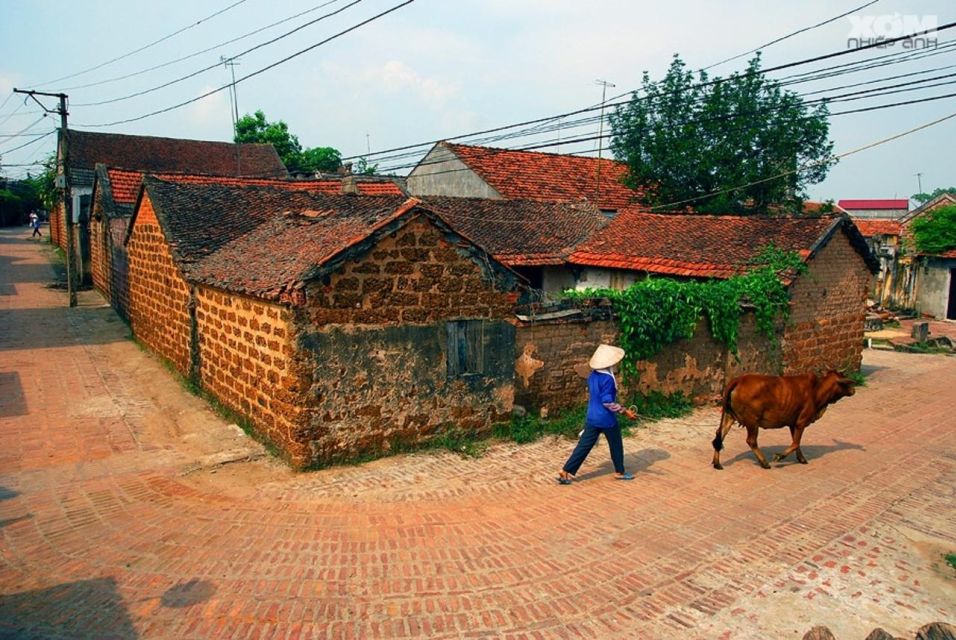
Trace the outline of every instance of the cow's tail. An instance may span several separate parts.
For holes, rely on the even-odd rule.
[[[731,405],[731,394],[738,384],[738,380],[734,379],[726,388],[723,395],[721,407],[721,419],[718,425],[715,437],[712,442],[713,449],[718,452],[722,450],[723,446],[723,433],[725,422],[728,417],[733,420],[737,420]]]

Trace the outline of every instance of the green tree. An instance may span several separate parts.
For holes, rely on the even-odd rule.
[[[269,143],[273,145],[280,158],[288,170],[308,172],[317,171],[334,172],[341,164],[341,156],[338,150],[328,147],[303,148],[297,136],[289,131],[288,125],[282,120],[269,122],[262,110],[257,110],[253,115],[245,114],[237,123],[234,139],[235,143]]]
[[[812,107],[760,72],[760,55],[750,61],[746,71],[723,79],[710,77],[704,72],[695,75],[676,54],[665,77],[655,83],[645,71],[640,92],[634,92],[630,101],[611,114],[612,149],[616,157],[630,165],[629,185],[642,188],[644,203],[658,206],[696,199],[686,204],[704,213],[764,214],[783,209],[798,212],[806,196],[805,187],[822,181],[833,163],[827,109],[824,103]]]
[[[938,188],[930,193],[921,193],[915,194],[911,197],[919,205],[921,205],[932,200],[937,197],[946,193],[956,194],[956,187],[949,187],[947,188]]]
[[[933,254],[941,253],[950,249],[956,248],[956,205],[951,205],[932,210],[916,218],[911,224],[911,228],[918,251],[922,253]]]

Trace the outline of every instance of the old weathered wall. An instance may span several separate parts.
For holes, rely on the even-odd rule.
[[[791,287],[791,316],[784,333],[783,342],[784,371],[789,374],[795,374],[833,369],[844,371],[859,370],[862,360],[865,302],[871,275],[862,257],[853,249],[844,233],[838,232],[808,264],[808,271],[797,279]]]
[[[449,364],[448,330],[443,322],[425,325],[353,326],[335,326],[311,333],[301,342],[313,358],[313,379],[310,402],[314,415],[309,428],[304,434],[316,460],[335,460],[366,452],[389,451],[393,446],[423,442],[445,427],[475,432],[486,431],[494,423],[508,420],[513,406],[513,362],[514,326],[504,321],[483,320],[479,331],[482,335],[477,344],[483,355],[481,371],[472,375],[450,375]]]
[[[110,275],[112,258],[109,234],[109,218],[103,213],[102,188],[97,193],[93,203],[90,224],[90,245],[92,280],[94,287],[103,294],[106,299],[111,302],[111,279]]]
[[[510,292],[498,290],[479,265],[454,246],[429,221],[419,218],[330,276],[326,282],[310,286],[306,293],[307,305],[301,312],[299,345],[312,363],[309,405],[312,415],[305,437],[316,460],[336,459],[362,452],[383,451],[396,444],[422,442],[445,424],[478,431],[507,416],[512,409],[514,329],[501,319],[509,317],[516,297]],[[460,327],[450,320],[486,320]]]
[[[134,335],[151,349],[171,362],[180,373],[188,377],[191,373],[191,322],[189,306],[190,290],[174,263],[167,244],[148,198],[144,198],[127,247],[129,259],[129,285],[130,319]]]
[[[65,221],[64,207],[62,202],[62,198],[59,198],[50,213],[49,222],[49,229],[52,243],[66,251]]]
[[[951,278],[952,269],[956,269],[956,260],[928,256],[922,258],[918,263],[918,281],[916,307],[921,314],[928,315],[941,320],[947,318],[947,312],[950,306]]]
[[[198,285],[196,292],[196,328],[198,337],[199,379],[202,388],[210,392],[229,408],[249,418],[260,432],[285,452],[294,466],[303,466],[310,461],[309,450],[301,429],[307,401],[305,397],[308,387],[303,368],[294,347],[293,313],[286,307]]]
[[[768,339],[757,332],[752,311],[742,316],[739,333],[737,358],[711,336],[707,323],[701,320],[692,338],[669,345],[651,359],[638,363],[639,376],[620,385],[621,398],[629,392],[647,393],[657,391],[670,395],[679,392],[699,403],[712,401],[719,397],[727,381],[743,373],[779,374],[781,369],[779,350],[772,347]],[[599,343],[618,344],[619,329],[616,321],[593,321],[579,320],[521,324],[517,332],[515,370],[516,403],[536,411],[545,408],[550,410],[583,404],[587,399],[586,384],[579,371],[588,371],[587,362]]]
[[[115,310],[125,319],[129,319],[129,273],[127,248],[124,242],[130,218],[125,216],[108,220],[108,238],[110,257],[109,256],[110,301]]]
[[[406,182],[409,193],[416,196],[450,196],[500,199],[501,195],[445,147],[435,146],[409,175]]]

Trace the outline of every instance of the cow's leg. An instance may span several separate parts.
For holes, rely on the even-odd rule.
[[[761,466],[766,469],[771,469],[770,465],[758,447],[758,441],[757,437],[758,433],[758,426],[747,426],[747,442]]]
[[[772,459],[775,462],[781,461],[787,458],[792,453],[799,450],[799,441],[796,436],[796,431],[795,427],[791,426],[789,428],[791,433],[792,441],[789,447],[785,450],[774,455]],[[800,433],[802,434],[802,429],[800,429]]]
[[[801,464],[808,464],[807,460],[804,456],[802,450],[800,446],[803,433],[805,427],[799,427],[795,429],[794,441],[796,444],[796,457],[797,461]]]
[[[719,470],[724,469],[720,463],[719,458],[720,451],[723,447],[723,442],[732,426],[735,420],[728,412],[724,411],[721,417],[721,421],[718,427],[715,438],[712,442],[714,449],[714,453],[712,463],[714,468]]]

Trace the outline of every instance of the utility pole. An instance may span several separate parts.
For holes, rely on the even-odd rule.
[[[602,87],[602,95],[600,117],[598,141],[598,161],[596,179],[596,205],[600,206],[600,182],[603,146],[603,134],[604,110],[606,99],[606,89],[609,87],[616,87],[616,85],[603,79],[599,79],[594,82]]]
[[[235,66],[239,64],[235,58],[226,58],[221,56],[221,61],[224,66],[230,69],[232,80],[230,92],[232,111],[231,115],[233,124],[234,136],[237,132],[237,125],[239,117],[238,100],[236,87]]]
[[[923,193],[921,181],[922,172],[918,172],[914,175],[917,177],[918,181],[919,190],[918,193]]]
[[[62,156],[59,161],[62,165],[64,214],[65,219],[67,287],[70,307],[75,307],[77,303],[76,284],[77,269],[75,261],[72,196],[69,173],[68,153],[69,147],[67,138],[68,128],[67,94],[61,93],[50,93],[31,90],[21,90],[14,88],[14,92],[27,95],[31,98],[47,113],[58,113],[61,119],[60,134],[58,149],[62,149]],[[40,96],[55,97],[59,99],[59,107],[55,109],[49,109],[36,98]]]

